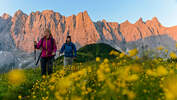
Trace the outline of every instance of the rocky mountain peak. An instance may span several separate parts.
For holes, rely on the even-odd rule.
[[[2,18],[8,20],[6,19],[11,19],[11,16],[9,14],[5,13],[2,15]]]
[[[53,14],[55,12],[52,10],[46,10],[42,11],[42,14]]]
[[[157,17],[153,17],[152,19],[152,23],[156,24],[157,25],[161,25],[161,24],[158,19]]]
[[[144,22],[142,17],[138,18],[140,19],[134,24],[143,24]]]
[[[103,23],[107,23],[107,22],[104,18],[102,21]]]
[[[84,16],[89,16],[87,11],[85,10],[83,13]]]
[[[19,9],[19,10],[15,12],[14,16],[20,16],[25,15],[22,10]]]
[[[122,25],[128,25],[133,24],[128,21],[130,20],[127,20],[123,22]]]
[[[89,16],[87,11],[83,11],[85,12],[81,12],[77,15],[80,19],[81,17],[85,19],[90,19],[90,16]]]

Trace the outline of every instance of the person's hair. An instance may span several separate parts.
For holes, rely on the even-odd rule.
[[[66,41],[66,43],[68,38],[69,38],[71,42],[71,36],[67,36]]]
[[[71,39],[71,36],[68,36],[66,37]]]

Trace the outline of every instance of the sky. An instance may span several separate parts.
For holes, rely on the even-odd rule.
[[[86,10],[93,21],[99,21],[104,19],[110,22],[116,22],[121,23],[127,20],[128,20],[132,23],[134,23],[141,17],[144,21],[149,20],[150,20],[155,16],[158,18],[162,25],[167,26],[165,27],[176,26],[177,24],[177,0],[0,0],[0,15],[4,14],[2,13],[7,13],[13,16],[16,11],[20,9],[26,14],[30,14],[31,12],[47,10],[47,9],[52,10],[61,14],[65,16],[70,16],[73,14],[77,14]]]

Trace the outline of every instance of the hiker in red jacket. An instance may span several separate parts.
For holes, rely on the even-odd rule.
[[[37,43],[36,44],[36,40],[34,44],[35,44],[35,48],[38,49],[42,49],[41,60],[41,71],[42,75],[47,75],[47,71],[48,71],[48,75],[52,74],[53,70],[53,63],[54,57],[56,53],[57,48],[55,40],[52,36],[52,35],[49,29],[46,29],[44,33],[44,37]]]

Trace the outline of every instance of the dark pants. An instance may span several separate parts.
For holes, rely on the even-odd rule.
[[[47,75],[47,71],[49,76],[51,73],[52,75],[53,69],[53,61],[54,57],[41,57],[41,74],[43,75]]]

